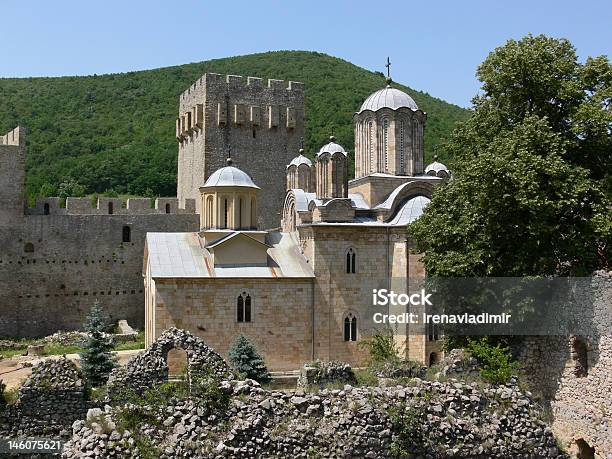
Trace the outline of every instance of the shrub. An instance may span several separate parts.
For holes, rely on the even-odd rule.
[[[84,342],[84,351],[80,354],[81,360],[81,368],[89,384],[94,387],[100,386],[106,383],[110,373],[116,367],[116,360],[111,352],[114,348],[112,337],[105,335],[105,331],[108,327],[104,320],[102,307],[97,300],[92,307],[84,327],[88,334],[87,338]]]
[[[513,374],[517,372],[520,367],[519,362],[513,362],[510,348],[499,342],[495,345],[490,344],[488,337],[484,337],[479,339],[468,338],[468,344],[467,349],[478,361],[481,368],[479,375],[492,384],[505,384]]]
[[[243,334],[237,336],[228,353],[229,361],[232,369],[242,376],[248,378],[252,379],[260,383],[267,383],[270,379],[270,375],[265,365],[264,359],[261,357],[256,348]]]
[[[398,350],[394,338],[393,332],[389,329],[378,330],[369,338],[360,342],[358,347],[365,348],[369,351],[370,357],[372,362],[378,362],[399,361],[400,359]]]

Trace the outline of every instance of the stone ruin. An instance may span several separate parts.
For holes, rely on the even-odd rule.
[[[145,352],[136,356],[124,367],[119,367],[113,370],[108,381],[108,396],[112,399],[121,399],[126,392],[131,392],[141,395],[155,385],[167,382],[169,377],[169,355],[178,350],[185,355],[185,376],[188,382],[199,373],[213,373],[219,377],[232,379],[230,370],[224,359],[201,339],[182,329],[170,328],[163,333]]]
[[[386,387],[354,387],[346,384],[342,389],[286,392],[264,390],[256,381],[221,381],[219,386],[231,396],[227,407],[210,411],[198,398],[172,399],[166,404],[146,406],[147,421],[131,431],[117,428],[124,412],[134,412],[133,405],[106,407],[95,422],[78,421],[73,424],[73,438],[64,446],[63,457],[143,457],[145,452],[160,458],[193,457],[214,459],[225,458],[325,457],[330,458],[418,458],[466,457],[483,458],[563,458],[567,457],[557,448],[551,431],[539,418],[530,394],[521,391],[513,380],[509,385],[481,387],[475,383],[466,384],[458,381],[434,382],[415,379],[411,384]]]
[[[305,388],[311,386],[318,386],[323,387],[329,384],[354,384],[357,382],[356,377],[350,365],[342,362],[334,361],[325,362],[319,361],[306,364],[301,368],[300,375],[297,382],[297,387]]]
[[[53,434],[57,435],[66,434],[70,426],[75,420],[84,418],[88,408],[86,388],[82,373],[72,361],[63,358],[46,360],[32,367],[32,373],[20,388],[18,400],[15,404],[8,405],[0,417],[0,435],[4,436]]]

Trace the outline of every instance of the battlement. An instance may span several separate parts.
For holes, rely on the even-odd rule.
[[[25,146],[26,136],[26,129],[22,126],[18,126],[6,134],[0,137],[0,145],[15,146]]]
[[[195,214],[195,199],[186,199],[184,208],[179,208],[179,202],[177,198],[156,198],[153,206],[151,198],[130,198],[126,200],[118,198],[99,197],[94,208],[91,198],[85,197],[66,197],[66,208],[61,208],[60,203],[60,198],[55,197],[37,198],[35,207],[27,209],[27,215],[141,215],[164,214]]]
[[[216,73],[206,73],[197,80],[186,90],[179,96],[183,100],[191,95],[191,93],[207,85],[213,85],[217,86],[223,84],[227,84],[231,89],[242,88],[254,88],[261,89],[286,90],[300,92],[304,92],[304,83],[300,82],[274,79],[267,79],[267,85],[264,85],[264,79],[250,76],[245,77],[238,75],[224,75]]]

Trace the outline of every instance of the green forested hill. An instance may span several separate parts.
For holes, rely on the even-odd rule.
[[[36,195],[58,195],[62,182],[73,184],[66,191],[71,194],[104,192],[152,196],[173,196],[176,192],[176,163],[177,147],[174,135],[174,121],[177,114],[179,94],[206,72],[303,81],[306,85],[306,149],[310,157],[325,142],[333,127],[339,142],[352,152],[354,147],[352,123],[352,115],[368,95],[384,85],[383,74],[371,72],[343,60],[319,53],[282,51],[227,58],[158,69],[118,74],[52,78],[14,78],[0,79],[0,132],[6,132],[18,124],[28,127],[27,187],[30,198]],[[452,130],[456,122],[467,117],[467,110],[398,84],[397,87],[408,92],[428,115],[426,130],[426,155],[430,159],[437,144]]]

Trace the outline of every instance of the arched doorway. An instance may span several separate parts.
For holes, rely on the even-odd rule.
[[[175,378],[186,375],[188,370],[189,363],[188,362],[188,355],[186,351],[180,348],[173,348],[168,351],[167,355],[167,359],[168,372],[169,378]]]

